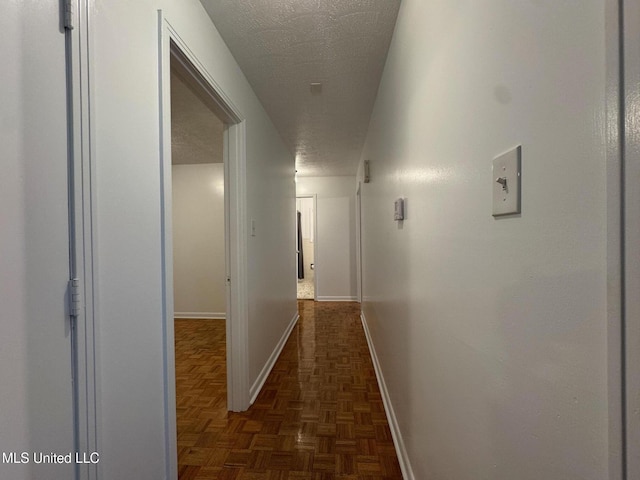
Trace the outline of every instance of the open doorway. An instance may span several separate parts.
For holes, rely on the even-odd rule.
[[[315,264],[317,259],[316,250],[316,197],[313,195],[301,196],[296,196],[296,227],[297,249],[297,299],[315,300],[317,297],[317,280]]]
[[[172,60],[170,81],[171,103],[171,172],[174,320],[178,478],[183,478],[193,462],[191,451],[193,440],[202,434],[201,416],[205,407],[208,415],[223,418],[227,416],[226,290],[224,135],[225,122],[201,99],[202,95]]]
[[[160,205],[161,211],[163,312],[166,446],[167,451],[166,478],[178,478],[178,457],[191,450],[186,448],[178,449],[178,432],[183,421],[177,417],[183,401],[176,393],[176,372],[181,369],[176,363],[176,343],[182,341],[180,336],[175,335],[175,313],[200,321],[199,327],[220,317],[224,317],[224,339],[219,335],[205,339],[202,331],[194,333],[201,339],[199,349],[215,349],[217,358],[206,361],[215,365],[216,382],[205,376],[200,381],[217,392],[217,412],[226,417],[229,411],[243,411],[250,405],[250,394],[248,380],[248,352],[247,347],[248,317],[246,261],[247,233],[244,227],[246,220],[246,159],[245,154],[246,132],[245,123],[241,114],[163,16],[159,11],[160,39],[160,158],[161,190]],[[201,175],[206,181],[198,189],[223,197],[223,224],[216,224],[215,228],[223,233],[223,268],[219,267],[217,274],[222,274],[224,289],[224,308],[203,304],[195,308],[174,303],[180,301],[174,291],[174,198],[173,177],[178,163],[195,170],[199,169],[209,170],[208,176]],[[172,82],[175,87],[178,83],[205,105],[199,107],[202,115],[213,115],[218,118],[211,121],[222,123],[222,163],[209,161],[200,163],[201,167],[192,167],[193,161],[172,161],[173,152],[172,143],[180,143],[179,139],[172,140],[172,122],[179,122],[172,114]],[[200,177],[192,172],[176,173],[177,180],[186,182],[188,177]],[[204,411],[202,396],[198,393],[198,400],[193,403],[194,410]],[[205,128],[209,136],[221,133],[219,126]],[[201,278],[193,289],[200,288],[205,282]],[[184,293],[187,297],[193,293],[188,287]],[[210,215],[215,207],[210,206],[206,214]],[[197,220],[200,214],[189,213]],[[226,399],[224,394],[226,372]],[[187,195],[194,193],[187,188]],[[222,170],[222,182],[219,175]]]
[[[179,479],[191,460],[187,458],[191,440],[200,430],[200,416],[203,406],[223,417],[227,415],[226,341],[225,197],[224,164],[224,122],[200,98],[201,94],[172,61],[171,67],[171,160],[174,334],[175,341],[176,414]]]

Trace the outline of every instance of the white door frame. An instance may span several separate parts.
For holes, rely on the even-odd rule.
[[[159,77],[160,105],[160,126],[162,241],[163,311],[166,443],[167,453],[167,478],[177,478],[176,400],[175,385],[173,279],[171,184],[171,144],[170,81],[172,61],[188,74],[188,79],[206,94],[204,101],[214,108],[227,126],[225,133],[224,165],[225,179],[225,243],[227,287],[226,318],[228,409],[234,411],[245,411],[250,404],[248,361],[248,319],[247,264],[245,123],[243,115],[183,40],[160,10],[158,16],[159,25],[160,71]]]
[[[78,279],[80,306],[78,314],[75,318],[74,353],[73,364],[75,384],[74,398],[75,430],[75,451],[82,453],[100,452],[99,444],[98,425],[100,417],[97,344],[97,310],[96,285],[98,274],[96,248],[96,195],[95,157],[93,141],[95,137],[91,111],[93,88],[91,80],[93,71],[90,36],[90,0],[76,0],[74,9],[70,12],[73,29],[66,29],[69,157],[69,197],[71,277]],[[99,479],[99,464],[76,465],[75,478],[85,480]]]
[[[362,304],[363,301],[363,287],[362,264],[362,223],[361,219],[362,211],[362,182],[358,180],[356,191],[356,219],[355,217],[356,225],[356,267],[357,289],[357,301]]]
[[[624,478],[630,480],[640,479],[640,294],[640,183],[640,127],[638,121],[640,115],[638,99],[640,95],[640,15],[640,3],[636,0],[622,0],[622,37],[621,54],[622,73],[621,102],[618,126],[622,124],[621,138],[623,147],[621,192],[622,230],[622,335],[623,383],[624,455]]]
[[[318,295],[318,248],[317,219],[317,194],[296,194],[296,199],[301,198],[313,198],[313,218],[314,240],[314,244],[313,248],[314,252],[314,301],[317,301]]]
[[[640,297],[640,255],[637,250],[640,243],[640,128],[638,121],[640,89],[640,3],[636,0],[606,0],[606,35],[607,107],[606,114],[607,156],[607,299],[609,406],[609,480],[634,480],[640,478]]]

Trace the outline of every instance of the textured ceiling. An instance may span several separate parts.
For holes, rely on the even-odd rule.
[[[296,156],[296,168],[301,176],[351,175],[355,174],[401,0],[200,0],[204,6],[289,148]],[[310,83],[322,82],[322,93],[312,93]]]
[[[171,77],[171,126],[172,164],[185,164],[218,163],[223,162],[223,138],[224,124],[187,85],[177,73],[172,70]]]

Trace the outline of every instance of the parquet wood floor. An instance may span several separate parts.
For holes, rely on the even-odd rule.
[[[299,309],[301,317],[256,401],[246,413],[226,412],[226,381],[224,321],[176,320],[176,360],[179,480],[402,480],[401,474],[365,337],[359,318],[359,305],[355,303],[318,303],[311,301],[299,301]]]

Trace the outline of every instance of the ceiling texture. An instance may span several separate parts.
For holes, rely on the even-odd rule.
[[[401,0],[200,0],[204,6],[290,150],[296,157],[296,168],[299,176],[328,176],[355,175]]]
[[[181,76],[171,69],[171,134],[172,164],[188,164],[219,163],[223,162],[223,142],[224,124],[183,80]]]

